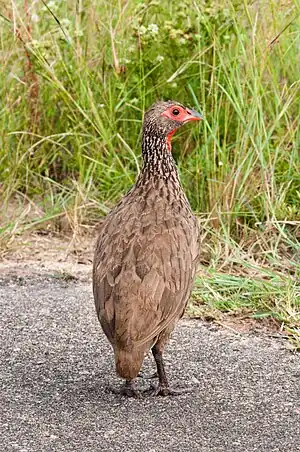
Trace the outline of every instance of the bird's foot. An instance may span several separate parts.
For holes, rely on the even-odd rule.
[[[141,392],[138,390],[133,388],[129,388],[124,386],[123,387],[119,389],[119,394],[122,396],[126,397],[141,398],[142,396]]]
[[[151,384],[150,388],[144,391],[143,393],[144,395],[152,397],[157,396],[176,396],[190,392],[190,390],[186,388],[182,389],[172,389],[168,386],[160,384],[158,384],[158,386]]]
[[[113,387],[108,387],[109,392],[111,392],[114,394],[124,396],[124,397],[141,398],[142,396],[141,392],[133,387],[133,385],[131,382],[130,384],[126,382],[121,388],[117,389]]]

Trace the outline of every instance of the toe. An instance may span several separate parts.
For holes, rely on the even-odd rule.
[[[164,396],[162,397],[171,396],[177,396],[186,393],[190,392],[190,390],[188,389],[172,389],[169,387],[159,385],[156,387],[152,384],[149,389],[145,390],[143,393],[144,395],[152,397],[157,396]]]

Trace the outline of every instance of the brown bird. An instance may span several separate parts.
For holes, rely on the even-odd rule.
[[[142,153],[144,164],[135,184],[106,217],[101,225],[100,234],[95,249],[93,272],[93,290],[97,314],[102,327],[114,350],[117,375],[127,380],[120,393],[129,396],[136,396],[140,393],[133,387],[133,380],[137,377],[146,354],[151,348],[156,363],[159,385],[151,391],[151,395],[167,395],[176,393],[169,386],[163,363],[162,352],[176,323],[183,314],[189,298],[197,266],[199,254],[199,227],[182,187],[171,151],[171,138],[175,131],[188,122],[202,119],[200,114],[174,101],[158,101],[145,113],[142,140]]]

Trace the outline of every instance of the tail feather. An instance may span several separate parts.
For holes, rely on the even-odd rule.
[[[144,358],[144,348],[140,349],[127,351],[122,349],[115,350],[115,356],[116,370],[119,376],[127,380],[130,380],[136,378],[139,372],[143,362]]]

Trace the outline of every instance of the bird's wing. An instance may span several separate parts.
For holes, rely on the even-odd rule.
[[[126,212],[122,215],[113,215],[106,221],[97,244],[94,263],[93,286],[96,308],[101,324],[107,336],[112,343],[118,342],[128,347],[144,344],[154,338],[172,322],[181,316],[187,303],[196,269],[199,251],[198,240],[198,227],[193,217],[187,218],[181,216],[154,224],[149,221],[148,225],[143,221],[143,228],[137,210],[130,208],[130,217],[126,218]]]

